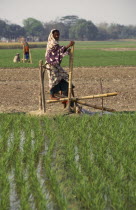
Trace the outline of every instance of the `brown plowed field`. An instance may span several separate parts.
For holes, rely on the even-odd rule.
[[[85,96],[90,95],[97,94],[101,93],[100,83],[100,79],[102,79],[103,89],[103,93],[108,93],[117,91],[119,93],[118,96],[104,98],[104,106],[115,109],[118,111],[136,111],[136,67],[95,67],[85,68],[81,67],[79,68],[74,68],[73,77],[73,82],[75,86],[75,96]],[[39,89],[40,85],[39,80],[39,69],[0,69],[0,112],[27,112],[34,111],[39,109]],[[53,109],[58,110],[63,108],[61,104],[47,104],[47,110],[51,112]],[[45,81],[45,85],[46,99],[49,98],[48,80],[46,75]],[[101,99],[92,99],[87,102],[92,104],[101,105]],[[95,109],[90,109],[93,111]]]

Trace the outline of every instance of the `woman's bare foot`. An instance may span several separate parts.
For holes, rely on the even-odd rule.
[[[68,103],[68,101],[62,101],[62,103],[64,107],[65,109]]]
[[[59,100],[60,98],[54,96],[50,96],[50,99],[53,100]]]

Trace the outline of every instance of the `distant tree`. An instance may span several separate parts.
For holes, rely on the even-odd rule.
[[[48,38],[48,36],[50,32],[52,29],[56,29],[60,31],[60,39],[63,40],[67,40],[69,37],[69,31],[67,26],[61,22],[51,22],[53,21],[46,23],[44,25],[45,36],[45,40],[49,39]]]
[[[21,36],[24,36],[25,35],[25,31],[24,28],[19,25],[15,24],[11,24],[10,22],[6,20],[7,21],[1,20],[0,21],[0,37],[4,37],[10,39],[16,39]]]
[[[44,28],[42,22],[40,22],[40,21],[30,17],[31,18],[28,18],[24,20],[23,21],[24,28],[26,32],[27,37],[28,36],[35,37],[42,37],[44,33]]]
[[[96,36],[97,40],[106,40],[110,38],[110,36],[108,32],[108,30],[109,24],[105,22],[98,24],[97,27],[98,30],[97,37]]]
[[[111,37],[110,36],[106,30],[101,28],[98,28],[97,37],[96,35],[96,40],[107,40]]]
[[[47,23],[44,23],[44,28],[45,38],[47,41],[48,37],[48,36],[51,30],[54,29],[58,29],[60,32],[60,39],[63,40],[68,40],[69,38],[69,31],[70,27],[74,25],[78,20],[79,19],[78,16],[72,15],[68,15],[70,16],[64,16],[55,21],[51,21]]]
[[[128,26],[124,26],[122,29],[120,36],[120,38],[124,38],[124,39],[128,38],[132,39],[130,38],[136,38],[136,26],[130,25]]]
[[[19,25],[15,24],[10,24],[12,25],[7,25],[7,32],[6,37],[10,39],[16,39],[22,36],[25,36],[25,32],[24,28]]]
[[[120,34],[123,28],[123,25],[115,24],[114,23],[110,25],[107,30],[109,34],[112,39],[118,39],[119,38],[119,34]]]
[[[107,29],[108,35],[109,33],[110,38],[115,39],[121,39],[132,38],[136,38],[136,26],[131,26],[133,25],[127,26],[126,26],[118,24],[111,24]]]
[[[6,33],[5,28],[6,30],[6,25],[5,21],[0,19],[0,37],[4,37],[5,35],[5,31]]]
[[[104,22],[97,24],[97,28],[99,28],[99,29],[107,31],[107,30],[109,26],[109,24],[105,22]]]
[[[69,16],[64,16],[60,18],[60,22],[61,22],[68,26],[72,26],[73,25],[78,21],[79,17],[74,15],[67,15]]]
[[[35,40],[37,39],[40,41],[44,41],[48,39],[49,32],[53,29],[58,29],[60,32],[60,40],[67,40],[71,39],[78,40],[97,40],[118,39],[136,38],[136,26],[132,25],[127,26],[118,24],[113,24],[115,23],[109,24],[104,22],[96,26],[92,21],[88,21],[84,19],[79,19],[79,17],[74,15],[67,15],[69,16],[64,16],[55,21],[51,21],[49,22],[43,23],[40,21],[30,17],[26,19],[23,21],[24,27],[22,27],[16,24],[13,24],[9,21],[0,19],[0,38],[16,39],[22,36],[26,36],[31,38],[31,40]]]
[[[82,40],[95,40],[97,35],[98,31],[97,27],[90,21],[87,21],[83,19],[79,19],[75,25],[70,28],[70,33],[69,35],[71,39]]]

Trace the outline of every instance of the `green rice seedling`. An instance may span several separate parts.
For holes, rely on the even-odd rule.
[[[5,167],[5,162],[3,157],[1,157],[0,160],[0,209],[8,209],[10,204],[8,203],[10,203],[9,200],[9,190],[10,190],[8,177],[6,168]]]
[[[42,122],[38,121],[40,122],[37,122],[37,124],[34,128],[34,146],[33,150],[34,156],[35,164],[38,164],[40,155],[39,155],[43,150],[45,143],[45,139],[46,141],[45,137],[44,130],[43,132],[42,125],[41,126]]]
[[[53,154],[56,154],[56,137],[52,131],[52,125],[51,127],[53,121],[51,120],[47,120],[47,118],[45,122],[46,123],[44,126],[46,130],[46,135],[49,136],[50,136],[48,146],[48,150],[44,156],[43,167],[44,167],[43,170],[45,172],[46,180],[46,184],[49,192],[54,202],[55,208],[57,208],[57,207],[61,209],[67,209],[67,203],[66,199],[63,194],[62,190],[60,188],[60,184],[57,178],[56,173],[54,162],[54,159],[57,157]]]
[[[24,141],[22,145],[23,146],[22,151],[23,159],[23,163],[27,166],[29,159],[33,158],[31,157],[32,155],[32,142],[31,127],[31,122],[29,118],[27,119],[23,119],[22,131],[24,132]]]
[[[12,167],[12,164],[13,166],[16,160],[16,155],[19,151],[20,153],[20,127],[19,123],[20,125],[20,121],[21,120],[17,119],[13,122],[12,126],[13,130],[11,131],[13,135],[12,138],[12,140],[9,147],[8,152],[8,156],[9,166]]]
[[[1,168],[2,171],[6,170],[6,175],[4,175],[3,179],[10,176],[10,172],[9,169],[14,168],[15,168],[15,182],[17,191],[22,204],[22,197],[20,196],[23,196],[22,193],[25,188],[27,188],[27,185],[22,184],[21,175],[22,175],[23,177],[24,173],[21,162],[22,162],[22,156],[19,149],[20,139],[20,119],[18,116],[14,116],[14,115],[10,118],[13,119],[9,122],[13,124],[8,124],[10,125],[8,126],[13,128],[9,130],[11,131],[9,132],[13,133],[13,137],[12,142],[9,143],[8,146],[7,152],[3,153],[4,154],[3,159],[3,163],[5,164]],[[4,189],[7,189],[6,184],[7,183],[8,184],[10,180],[10,177],[3,185]],[[12,188],[11,190],[9,186],[7,193],[8,194],[4,196],[8,199],[8,196],[9,192],[12,193]],[[7,119],[8,114],[5,118],[5,123]],[[8,209],[6,208],[1,208],[4,209]],[[7,204],[8,206],[8,201]],[[20,171],[20,175],[19,173]],[[4,121],[4,118],[3,119]],[[26,195],[25,196],[26,198]],[[4,202],[4,199],[3,200]]]
[[[7,151],[8,149],[8,143],[11,130],[11,123],[12,119],[11,118],[7,118],[7,119],[3,121],[1,118],[0,127],[0,155]]]
[[[78,202],[78,204],[75,203],[77,203],[75,200],[71,201],[73,203],[70,205],[80,205],[83,209],[84,207],[89,208],[90,204],[89,205],[90,200],[88,198],[88,181],[87,177],[80,172],[76,166],[74,148],[75,141],[74,136],[74,131],[71,131],[69,132],[68,128],[63,130],[64,124],[68,126],[68,124],[63,122],[63,128],[61,125],[61,117],[57,122],[56,126],[58,127],[59,129],[58,124],[60,124],[61,131],[61,135],[59,130],[59,139],[61,138],[63,142],[63,148],[65,152],[65,158],[64,165],[66,172],[66,177],[69,182],[67,180],[68,185],[67,187],[71,193],[72,198],[76,197],[76,199]],[[73,184],[74,181],[74,186]],[[72,195],[73,193],[73,197]],[[60,184],[61,186],[61,183]]]
[[[120,131],[120,125],[119,127],[120,122],[124,126],[126,121],[127,123],[128,121],[128,115],[127,118],[127,122],[126,120],[126,116],[124,117],[123,115],[120,119],[120,116],[113,116],[109,117],[105,117],[105,120],[101,119],[101,128],[98,135],[97,136],[95,132],[93,136],[92,134],[92,139],[94,140],[93,144],[92,144],[95,157],[94,158],[95,162],[93,163],[98,165],[101,170],[101,173],[106,177],[107,181],[107,184],[109,181],[109,187],[110,185],[112,190],[114,188],[117,190],[118,194],[118,200],[116,200],[116,205],[118,205],[120,201],[120,205],[125,206],[124,200],[127,200],[127,198],[122,200],[123,194],[126,195],[128,191],[125,186],[127,186],[127,184],[124,178],[126,175],[124,172],[125,166],[122,165],[123,162],[122,159],[126,159],[126,157],[121,155],[120,154],[123,148],[123,144],[125,143],[125,136],[126,138],[128,133],[129,135],[129,127],[128,125],[127,130],[121,129]],[[105,133],[105,129],[109,128],[110,133],[108,135],[108,132]],[[109,153],[107,157],[107,151],[111,153],[109,157]],[[121,140],[123,135],[124,137],[123,141]],[[114,197],[112,197],[111,202],[112,204],[112,200]],[[133,126],[131,124],[132,128],[133,131]],[[111,121],[111,117],[112,119],[112,124]],[[118,158],[120,158],[120,162],[119,160]],[[92,132],[94,132],[93,129]],[[111,148],[109,147],[112,146]],[[115,146],[114,148],[112,147]],[[96,147],[96,152],[95,150]],[[120,169],[122,168],[123,170]],[[114,196],[114,192],[113,195]]]
[[[79,155],[79,160],[83,168],[82,173],[88,175],[92,173],[93,174],[89,179],[95,180],[92,183],[95,188],[93,189],[92,193],[94,192],[93,198],[98,197],[99,199],[93,199],[93,203],[89,205],[95,206],[99,206],[103,203],[97,203],[97,200],[102,201],[104,195],[108,201],[102,204],[105,206],[114,205],[113,199],[110,195],[108,186],[112,186],[110,189],[116,188],[118,194],[118,198],[116,205],[118,205],[118,200],[120,200],[120,206],[126,206],[122,199],[122,195],[121,190],[128,192],[128,190],[123,189],[122,181],[120,181],[124,179],[124,173],[120,172],[118,176],[116,176],[117,169],[116,162],[116,158],[114,162],[112,155],[112,147],[111,147],[114,143],[113,139],[117,145],[115,148],[115,155],[118,150],[118,146],[120,142],[123,143],[125,142],[120,140],[122,136],[127,137],[127,134],[129,134],[129,126],[127,127],[126,135],[123,130],[120,131],[119,125],[116,122],[123,123],[126,128],[124,121],[128,122],[128,120],[126,121],[126,116],[120,118],[120,116],[106,116],[102,118],[97,116],[92,118],[92,124],[89,117],[84,119],[80,122],[80,127],[77,119],[73,122],[75,122],[74,127],[70,118],[70,127],[65,118],[66,123],[66,127],[64,128],[65,123],[63,122],[61,125],[61,131],[68,130],[68,134],[70,139],[70,132],[69,131],[72,126],[73,132],[71,139],[76,135],[77,128],[81,127],[78,133],[79,136],[83,137],[78,144],[78,148],[80,148]],[[92,158],[89,158],[89,141],[91,144],[91,151],[93,151],[93,163],[91,163]],[[133,134],[133,126],[135,117],[130,116],[131,121],[133,122],[132,125],[129,121]],[[117,183],[113,177],[117,177],[118,183]],[[122,160],[122,155],[121,157],[119,152],[118,155]],[[107,127],[110,132],[108,137],[108,132]],[[101,180],[106,180],[102,183],[101,185]],[[82,131],[82,122],[84,126]],[[65,131],[64,137],[67,136]],[[120,152],[123,148],[121,145]],[[91,122],[90,129],[88,127]],[[100,193],[96,196],[97,192]],[[112,117],[112,123],[110,122]],[[108,128],[110,124],[111,128]],[[73,161],[70,159],[70,163]],[[95,163],[96,167],[93,167]],[[123,120],[120,122],[121,118]],[[108,156],[110,158],[108,161]],[[114,135],[114,138],[111,136]],[[107,131],[105,134],[105,130]],[[134,135],[132,138],[134,139]],[[68,142],[71,140],[69,139]],[[118,136],[119,132],[121,136],[119,134]],[[87,145],[86,143],[87,140]],[[81,143],[81,148],[80,146]],[[127,118],[128,119],[128,115]]]
[[[23,166],[22,162],[20,162],[19,157],[17,161],[16,160],[15,171],[15,178],[16,190],[19,200],[20,204],[20,208],[23,209],[30,209],[29,196],[30,198],[31,193],[30,191],[28,179],[26,171]]]
[[[10,169],[12,170],[8,173],[8,177],[10,188],[10,193],[9,191],[10,197],[9,195],[10,199],[10,208],[8,209],[19,209],[20,207],[20,203],[17,195],[15,182],[14,173],[14,169]]]
[[[28,170],[29,182],[30,189],[33,196],[35,205],[37,209],[46,209],[46,199],[42,192],[41,185],[40,187],[40,182],[38,180],[35,167],[35,163],[34,160],[29,160]]]
[[[38,163],[39,157],[39,153],[41,152],[41,148],[43,145],[43,139],[42,132],[39,120],[38,120],[35,118],[28,118],[27,122],[26,123],[23,127],[25,133],[26,139],[25,144],[24,142],[23,156],[23,160],[25,160],[25,164],[27,168],[28,172],[29,188],[30,186],[31,193],[34,199],[34,201],[36,208],[41,209],[46,209],[46,199],[42,193],[42,189],[41,188],[39,180],[38,182],[36,167]],[[37,125],[37,127],[33,126],[36,125]],[[32,128],[33,130],[33,135],[32,132]],[[36,124],[33,123],[35,122]],[[32,142],[33,140],[33,144]]]
[[[24,157],[23,155],[24,151],[20,149],[20,145],[21,131],[22,127],[21,124],[21,118],[18,119],[19,122],[16,121],[16,125],[15,140],[16,142],[16,138],[18,139],[17,143],[17,147],[19,152],[17,152],[15,161],[14,166],[15,176],[14,174],[17,194],[20,202],[20,208],[23,209],[30,209],[29,196],[30,198],[30,191],[28,179],[28,175],[27,168],[25,166],[24,161]],[[17,134],[17,133],[19,133],[18,137]]]

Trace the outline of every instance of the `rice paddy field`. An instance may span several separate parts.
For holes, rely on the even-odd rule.
[[[32,117],[21,114],[0,114],[0,169],[0,209],[91,209],[135,209],[136,203],[136,187],[135,183],[136,175],[136,166],[135,162],[136,154],[135,128],[136,122],[136,114],[121,114],[89,117],[91,116],[69,117],[69,116],[53,118],[41,117]]]
[[[117,112],[107,114],[98,112],[93,115],[84,114],[67,116],[68,115],[54,115],[32,116],[27,113],[29,111],[38,109],[39,91],[39,80],[38,63],[42,58],[44,61],[45,48],[31,48],[31,51],[33,64],[22,63],[14,64],[12,59],[16,53],[23,53],[21,48],[12,49],[13,45],[6,47],[9,49],[2,49],[0,44],[0,148],[0,210],[61,210],[130,210],[136,210],[136,103],[135,99],[136,93],[136,40],[122,40],[117,41],[97,42],[76,42],[75,48],[74,65],[74,77],[75,91],[76,95],[89,95],[98,93],[100,88],[98,84],[101,77],[103,80],[105,92],[119,92],[119,97],[105,100],[103,104],[108,104],[110,108],[115,108]],[[65,58],[61,65],[68,68],[68,58]],[[46,97],[48,97],[47,84],[45,82]],[[60,44],[67,44],[67,42],[63,42]],[[101,102],[97,100],[97,104]]]

